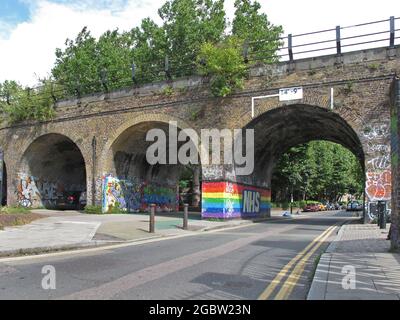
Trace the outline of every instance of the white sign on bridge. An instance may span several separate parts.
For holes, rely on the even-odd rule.
[[[301,87],[294,87],[290,88],[284,88],[279,90],[279,101],[286,101],[303,99],[303,88]]]

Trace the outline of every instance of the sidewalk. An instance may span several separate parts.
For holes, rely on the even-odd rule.
[[[388,224],[386,230],[381,230],[374,224],[349,224],[342,226],[336,238],[321,257],[314,277],[308,297],[308,300],[400,300],[400,254],[389,253],[390,241],[386,240],[390,225]],[[355,272],[355,289],[345,289],[342,285],[342,281],[348,284],[351,282],[343,280],[346,275],[346,269],[350,271],[353,267]]]
[[[249,220],[211,221],[201,220],[200,214],[191,213],[188,220],[189,230],[183,230],[181,214],[156,214],[155,234],[149,233],[149,216],[145,214],[112,214],[100,215],[84,214],[74,211],[53,211],[40,209],[32,211],[47,217],[22,226],[14,227],[7,227],[4,231],[0,231],[0,256],[28,254],[34,254],[51,251],[72,249],[143,240],[158,237],[165,237],[193,233],[197,233],[212,230],[237,226],[253,222]],[[282,215],[282,211],[273,211],[271,220]]]

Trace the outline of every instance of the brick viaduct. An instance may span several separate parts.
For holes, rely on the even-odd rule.
[[[24,123],[10,127],[3,126],[0,130],[0,141],[4,154],[4,177],[8,205],[42,206],[51,207],[62,190],[87,191],[87,201],[107,208],[118,205],[130,211],[145,210],[150,202],[156,203],[159,210],[174,210],[176,203],[176,188],[180,165],[149,165],[145,159],[146,148],[152,143],[144,141],[146,134],[150,128],[168,129],[168,121],[175,121],[179,129],[192,128],[198,132],[203,128],[232,129],[253,128],[255,136],[255,169],[251,175],[239,176],[234,165],[202,165],[202,216],[229,218],[269,214],[271,179],[274,164],[282,153],[292,146],[317,139],[327,140],[339,143],[351,150],[359,159],[365,171],[365,192],[367,201],[371,203],[385,199],[397,213],[398,157],[398,129],[399,85],[396,76],[400,71],[400,46],[393,49],[381,48],[300,60],[252,68],[244,89],[227,98],[213,98],[206,78],[193,77],[129,88],[109,93],[102,93],[57,103],[56,116],[53,120],[41,123]],[[256,100],[254,118],[251,111],[251,97],[276,94],[279,88],[302,86],[304,95],[301,100],[281,102],[276,97]],[[257,199],[257,205],[243,211],[242,192],[252,192],[251,200]],[[332,87],[334,100],[330,101]]]

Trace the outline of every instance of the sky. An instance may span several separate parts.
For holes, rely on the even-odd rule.
[[[55,60],[55,49],[64,47],[65,39],[74,38],[83,27],[87,26],[94,36],[98,37],[107,30],[112,29],[128,30],[139,25],[143,18],[150,17],[158,23],[162,23],[157,14],[157,10],[166,0],[0,0],[0,82],[9,79],[15,80],[24,85],[34,86],[40,78],[48,76]],[[270,21],[274,24],[283,26],[285,34],[291,33],[296,34],[333,28],[337,25],[346,26],[366,22],[386,19],[391,16],[400,17],[400,7],[397,0],[336,0],[332,1],[314,0],[258,0],[262,6],[262,11],[266,13]],[[224,0],[228,19],[232,20],[234,13],[233,0]],[[382,31],[388,28],[387,24],[379,24],[364,28],[370,32]],[[400,28],[400,20],[396,20],[396,28]],[[298,44],[302,43],[300,38],[295,38]]]

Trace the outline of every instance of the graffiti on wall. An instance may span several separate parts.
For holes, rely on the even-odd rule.
[[[271,207],[270,203],[271,199],[271,194],[269,189],[264,189],[231,182],[202,182],[202,218],[219,218],[224,219],[254,217],[268,215]],[[258,195],[257,197],[252,195]]]
[[[166,186],[156,183],[150,183],[133,178],[128,180],[119,179],[110,175],[105,175],[103,178],[103,183],[102,190],[103,196],[102,209],[104,213],[111,212],[114,207],[130,213],[147,211],[150,204],[155,203],[157,211],[169,212],[178,210],[178,195],[176,187]]]
[[[387,200],[391,199],[391,171],[386,169],[385,171],[376,173],[372,172],[367,172],[366,192],[370,201]]]
[[[376,124],[371,127],[368,127],[367,130],[365,130],[363,134],[366,139],[370,141],[375,141],[381,139],[385,139],[389,134],[389,126],[386,124]]]
[[[24,207],[52,207],[56,206],[56,202],[58,198],[62,196],[65,191],[85,191],[85,186],[76,184],[66,185],[61,182],[53,182],[47,181],[43,179],[34,177],[30,175],[21,173],[17,178],[17,198],[18,204]]]
[[[365,190],[369,203],[383,200],[388,202],[391,198],[391,190],[392,186],[391,179],[391,161],[390,150],[391,150],[390,141],[391,129],[389,125],[385,123],[380,123],[370,126],[364,133],[364,137],[367,141],[366,182]]]
[[[41,196],[39,191],[34,181],[31,176],[20,175],[18,178],[17,191],[17,199],[20,206],[26,207],[41,206]]]

